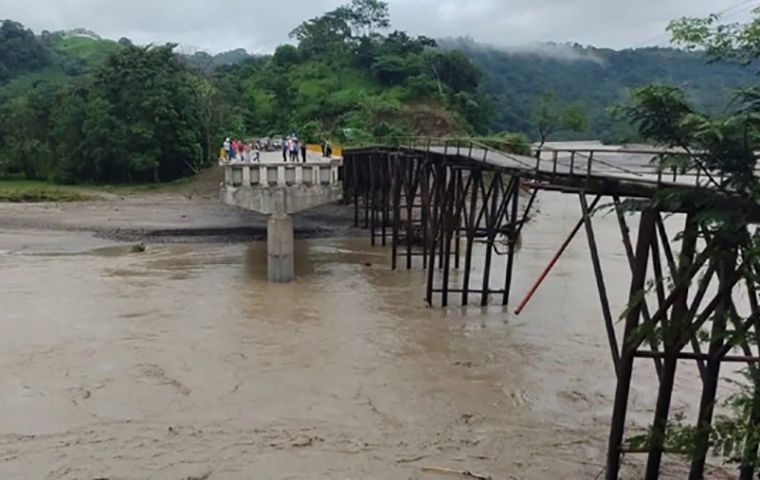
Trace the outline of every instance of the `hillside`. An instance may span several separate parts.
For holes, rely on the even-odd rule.
[[[620,51],[575,45],[550,44],[507,50],[485,46],[468,39],[435,40],[391,29],[386,3],[369,0],[353,0],[348,4],[301,23],[291,33],[294,44],[280,45],[272,55],[253,56],[240,49],[213,55],[201,52],[186,56],[175,52],[175,45],[135,47],[129,39],[107,40],[87,30],[35,34],[12,20],[0,23],[0,178],[38,179],[71,182],[128,182],[169,181],[192,174],[215,161],[220,143],[227,136],[242,137],[285,135],[294,132],[309,143],[329,138],[336,142],[353,142],[394,135],[446,136],[516,132],[537,139],[536,117],[550,98],[556,110],[568,110],[581,133],[553,132],[551,139],[594,138],[611,141],[636,140],[633,129],[609,111],[627,100],[631,88],[653,82],[682,86],[698,107],[716,111],[729,101],[732,88],[755,83],[754,70],[734,65],[706,65],[699,55],[671,49],[652,48]],[[526,140],[518,135],[505,137],[523,146]]]
[[[561,102],[569,103],[576,102],[583,106],[589,119],[589,130],[576,136],[617,140],[633,132],[624,122],[614,119],[609,108],[625,102],[632,87],[655,83],[682,87],[697,106],[713,111],[721,109],[730,101],[733,89],[758,82],[753,69],[731,64],[707,64],[701,55],[668,48],[645,48],[620,51],[575,45],[543,44],[508,50],[479,44],[469,39],[449,39],[438,42],[442,48],[463,51],[482,71],[481,91],[489,96],[492,113],[489,125],[492,130],[520,131],[535,137],[536,133],[532,119],[539,97],[547,91],[553,91]],[[565,139],[573,136],[565,133]]]
[[[137,46],[127,39],[108,41],[87,30],[35,34],[14,21],[0,23],[0,178],[43,179],[66,182],[124,182],[169,181],[191,174],[214,162],[223,139],[228,136],[240,138],[296,132],[304,141],[317,142],[326,137],[341,142],[398,134],[443,135],[474,132],[484,127],[476,67],[460,53],[438,51],[433,40],[390,29],[387,3],[357,0],[301,24],[291,33],[296,45],[283,45],[269,56],[251,56],[241,49],[213,56],[205,54],[181,55],[174,51],[176,45]]]
[[[181,55],[186,65],[192,69],[206,74],[210,74],[221,68],[229,66],[237,65],[253,58],[245,49],[236,49],[226,52],[224,52],[214,55],[202,51],[189,54]]]
[[[5,21],[0,26],[0,99],[8,100],[22,97],[36,86],[44,83],[50,86],[62,87],[75,78],[83,75],[103,64],[108,57],[119,50],[120,46],[117,42],[101,39],[95,36],[69,32],[45,32],[37,37],[17,22]]]
[[[393,34],[362,46],[362,58],[351,53],[352,47],[342,42],[325,50],[311,51],[290,46],[279,47],[271,58],[259,58],[216,72],[219,84],[228,97],[242,99],[235,109],[243,130],[271,135],[296,131],[313,142],[326,133],[342,140],[397,134],[441,135],[472,131],[473,124],[479,120],[477,109],[468,109],[467,100],[474,103],[477,84],[476,70],[468,61],[455,55],[443,55],[429,49],[427,39],[418,39],[401,34]],[[433,77],[433,63],[443,78]]]

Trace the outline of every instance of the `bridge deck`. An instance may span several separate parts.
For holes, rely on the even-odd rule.
[[[631,148],[605,146],[546,148],[540,149],[535,157],[513,154],[490,148],[475,141],[426,141],[411,142],[407,145],[379,145],[348,149],[343,153],[346,157],[374,152],[393,153],[424,158],[431,158],[468,169],[478,166],[511,175],[516,175],[531,182],[530,187],[572,193],[582,192],[595,195],[637,198],[651,198],[663,189],[678,189],[690,195],[685,195],[681,205],[670,204],[669,209],[680,212],[699,210],[709,201],[711,206],[725,208],[729,206],[741,209],[760,222],[760,207],[749,200],[725,191],[721,188],[724,178],[721,172],[713,171],[706,173],[695,168],[675,168],[668,161],[668,157],[685,153],[680,150],[649,147]]]
[[[542,188],[553,189],[583,190],[589,193],[611,193],[612,188],[621,195],[650,197],[657,190],[671,187],[716,188],[715,182],[719,183],[723,180],[720,172],[710,172],[710,176],[696,170],[681,170],[668,166],[665,159],[669,155],[684,153],[678,150],[650,148],[632,149],[615,147],[595,146],[591,148],[542,148],[536,157],[512,154],[488,148],[473,142],[459,142],[455,145],[423,144],[392,147],[379,145],[347,150],[346,154],[376,150],[396,149],[407,154],[434,156],[467,163],[473,162],[535,180]]]

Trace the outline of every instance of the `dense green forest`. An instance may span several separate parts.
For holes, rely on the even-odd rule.
[[[537,134],[536,116],[542,96],[547,92],[553,92],[558,107],[574,104],[581,106],[588,120],[586,130],[579,132],[562,132],[560,138],[592,138],[615,142],[636,139],[635,129],[625,120],[614,115],[611,107],[627,102],[632,88],[653,83],[681,87],[693,104],[708,111],[718,111],[726,107],[732,99],[736,88],[756,83],[757,79],[753,70],[736,63],[707,63],[702,54],[669,48],[643,48],[618,51],[570,44],[545,44],[510,50],[480,45],[469,38],[439,40],[441,49],[462,51],[482,70],[481,93],[489,98],[491,117],[487,123],[491,130],[524,132],[534,138]]]
[[[632,137],[632,129],[610,115],[609,108],[625,100],[631,87],[656,81],[684,86],[700,105],[718,109],[733,87],[754,81],[747,69],[723,65],[706,65],[698,56],[668,48],[617,51],[569,46],[543,46],[541,51],[506,51],[478,45],[469,40],[435,40],[391,29],[386,3],[376,0],[353,0],[348,4],[297,25],[290,35],[294,43],[280,46],[272,55],[252,56],[239,49],[217,55],[176,53],[175,45],[136,46],[128,39],[106,40],[87,30],[35,34],[17,22],[5,21],[0,24],[0,178],[48,179],[60,182],[134,182],[171,181],[212,164],[224,136],[276,136],[294,131],[310,142],[327,136],[340,143],[391,135],[483,135],[517,131],[535,140],[551,131],[551,138],[568,138],[576,135],[614,140]]]
[[[87,31],[34,34],[16,22],[6,21],[0,25],[0,176],[8,178],[50,179],[64,182],[134,182],[174,180],[213,162],[223,136],[273,135],[294,131],[310,142],[326,136],[342,141],[409,132],[441,135],[485,128],[478,97],[479,75],[472,63],[458,51],[437,51],[435,40],[390,30],[387,5],[376,0],[354,0],[349,4],[298,25],[291,34],[296,44],[280,46],[272,56],[249,57],[237,51],[214,57],[203,54],[185,56],[174,53],[174,45],[138,47],[125,38],[116,42],[104,40]]]

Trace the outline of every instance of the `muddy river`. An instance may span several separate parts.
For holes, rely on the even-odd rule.
[[[614,390],[614,374],[585,238],[579,235],[521,317],[499,307],[430,309],[424,303],[424,271],[390,271],[388,249],[370,247],[368,238],[326,238],[297,241],[297,281],[288,285],[267,285],[265,243],[148,244],[146,253],[131,253],[129,246],[76,231],[9,229],[0,233],[0,479],[452,479],[428,468],[451,469],[499,479],[595,478],[602,471]],[[544,193],[537,219],[526,228],[517,263],[513,302],[520,299],[580,216],[576,199]],[[614,313],[623,311],[630,277],[614,215],[600,215],[594,218]],[[642,426],[651,420],[656,393],[656,379],[651,362],[637,362],[629,426]],[[698,398],[697,368],[686,364],[679,372],[673,409],[691,411]],[[642,458],[627,456],[627,478],[639,478]],[[664,468],[674,478],[682,478],[683,468],[669,459]]]

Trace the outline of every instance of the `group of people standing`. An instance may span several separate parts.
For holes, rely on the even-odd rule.
[[[257,146],[235,139],[226,138],[220,152],[220,157],[226,161],[239,160],[245,163],[258,163],[260,160],[260,155]]]
[[[260,151],[266,148],[260,140],[253,143],[249,143],[232,138],[226,138],[223,143],[220,153],[220,159],[226,162],[236,161],[240,161],[244,163],[260,163]],[[306,142],[302,142],[295,134],[292,134],[282,140],[282,154],[283,162],[299,162],[299,156],[304,164],[307,160],[307,146]],[[326,158],[331,158],[333,149],[329,141],[325,139],[321,144],[322,156]],[[268,151],[273,142],[267,140],[266,150]]]
[[[287,162],[289,157],[290,162],[298,162],[300,152],[303,163],[306,163],[307,155],[307,146],[305,142],[300,142],[296,135],[291,135],[282,142],[282,151],[283,161]]]

